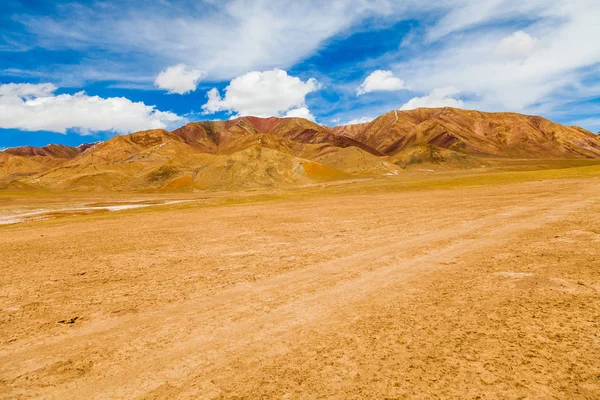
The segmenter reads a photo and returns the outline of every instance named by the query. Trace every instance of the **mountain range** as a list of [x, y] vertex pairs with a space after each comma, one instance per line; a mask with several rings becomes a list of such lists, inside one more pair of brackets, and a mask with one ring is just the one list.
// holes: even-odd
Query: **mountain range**
[[520, 159], [567, 159], [600, 158], [600, 137], [582, 128], [557, 124], [541, 117], [510, 113], [491, 113], [447, 108], [423, 108], [407, 111], [394, 110], [367, 123], [329, 127], [300, 118], [275, 118], [241, 117], [226, 121], [193, 122], [173, 131], [151, 130], [115, 137], [106, 141], [73, 147], [54, 144], [38, 148], [28, 146], [6, 149], [0, 153], [0, 189], [43, 189], [93, 191], [106, 190], [192, 190], [261, 187], [287, 184], [298, 185], [342, 179], [402, 174], [407, 170], [425, 165], [440, 169], [479, 167], [491, 161], [498, 162]]

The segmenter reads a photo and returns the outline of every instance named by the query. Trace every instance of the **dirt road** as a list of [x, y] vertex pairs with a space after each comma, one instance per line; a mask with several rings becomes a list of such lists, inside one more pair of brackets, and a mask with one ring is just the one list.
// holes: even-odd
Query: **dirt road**
[[150, 211], [50, 220], [0, 227], [0, 398], [216, 398], [600, 398], [600, 178], [534, 182], [482, 188], [314, 197], [298, 201], [206, 208], [167, 206]]

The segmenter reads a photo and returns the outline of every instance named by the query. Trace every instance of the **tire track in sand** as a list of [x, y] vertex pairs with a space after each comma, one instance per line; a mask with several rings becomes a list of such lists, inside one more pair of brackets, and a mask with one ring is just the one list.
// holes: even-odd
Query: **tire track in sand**
[[594, 200], [583, 202], [576, 196], [563, 196], [559, 202], [557, 198], [536, 200], [527, 205], [514, 208], [508, 213], [493, 214], [474, 222], [462, 223], [451, 228], [400, 241], [396, 244], [372, 249], [339, 259], [250, 284], [239, 285], [209, 298], [198, 299], [150, 313], [107, 321], [95, 321], [75, 336], [60, 337], [48, 344], [34, 345], [24, 343], [15, 349], [5, 349], [0, 354], [0, 376], [5, 383], [11, 383], [17, 390], [11, 394], [44, 394], [43, 387], [31, 387], [32, 382], [42, 383], [53, 372], [47, 368], [68, 354], [70, 358], [92, 362], [95, 373], [56, 383], [53, 394], [58, 398], [133, 398], [150, 393], [168, 382], [171, 387], [190, 388], [195, 379], [205, 379], [214, 371], [252, 349], [267, 347], [274, 337], [281, 337], [294, 328], [314, 323], [338, 309], [391, 285], [402, 284], [445, 267], [445, 263], [460, 255], [512, 238], [519, 232], [538, 228], [548, 222], [563, 218]]

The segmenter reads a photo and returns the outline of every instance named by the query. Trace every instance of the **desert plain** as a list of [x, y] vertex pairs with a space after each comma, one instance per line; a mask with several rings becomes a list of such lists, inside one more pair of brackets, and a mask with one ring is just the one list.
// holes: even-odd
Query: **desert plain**
[[600, 162], [591, 160], [533, 168], [522, 167], [482, 174], [475, 171], [427, 173], [317, 184], [291, 190], [283, 188], [175, 193], [37, 193], [1, 191], [0, 215], [21, 220], [0, 225], [0, 398], [103, 399], [380, 398], [448, 398], [495, 399], [600, 398]]

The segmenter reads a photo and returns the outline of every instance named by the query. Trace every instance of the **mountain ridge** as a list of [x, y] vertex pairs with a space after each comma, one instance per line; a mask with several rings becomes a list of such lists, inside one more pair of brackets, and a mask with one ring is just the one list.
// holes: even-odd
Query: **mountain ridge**
[[541, 117], [512, 113], [490, 113], [446, 107], [442, 108], [421, 108], [407, 111], [393, 110], [366, 123], [328, 127], [297, 117], [281, 118], [239, 117], [231, 120], [191, 122], [173, 131], [157, 129], [116, 136], [106, 141], [78, 146], [50, 145], [38, 148], [29, 145], [0, 151], [0, 187], [9, 188], [18, 184], [36, 188], [64, 190], [178, 190], [242, 187], [260, 187], [287, 184], [302, 184], [355, 177], [398, 175], [405, 169], [417, 164], [433, 164], [449, 168], [467, 168], [484, 165], [488, 159], [600, 159], [600, 137], [579, 127], [564, 126]]
[[370, 122], [349, 128], [342, 126], [333, 128], [334, 132], [351, 137], [375, 148], [388, 156], [408, 148], [412, 144], [421, 144], [425, 142], [444, 148], [454, 148], [467, 147], [463, 151], [489, 156], [528, 157], [532, 154], [542, 154], [546, 156], [562, 157], [569, 156], [568, 152], [579, 152], [579, 156], [593, 158], [600, 157], [600, 146], [597, 135], [578, 127], [563, 126], [541, 117], [508, 112], [487, 113], [475, 110], [466, 110], [447, 107], [443, 108], [422, 108], [406, 111], [395, 110], [382, 115]]

